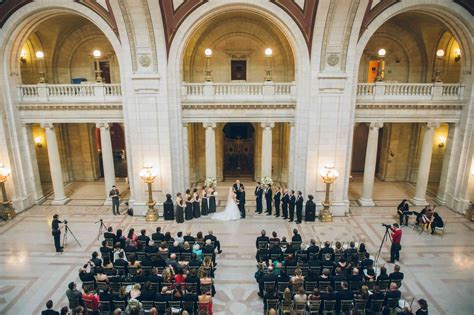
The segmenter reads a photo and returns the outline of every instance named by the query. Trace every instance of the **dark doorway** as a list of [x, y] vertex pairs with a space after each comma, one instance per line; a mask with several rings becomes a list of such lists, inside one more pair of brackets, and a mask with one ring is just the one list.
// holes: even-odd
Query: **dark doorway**
[[246, 80], [246, 60], [232, 60], [231, 63], [231, 80]]
[[99, 63], [100, 69], [102, 72], [102, 74], [103, 82], [109, 84], [111, 83], [110, 69], [110, 65], [109, 61], [100, 61]]
[[254, 138], [255, 130], [251, 123], [229, 123], [224, 126], [223, 132], [224, 134], [224, 177], [237, 177], [248, 176], [252, 177], [254, 172]]

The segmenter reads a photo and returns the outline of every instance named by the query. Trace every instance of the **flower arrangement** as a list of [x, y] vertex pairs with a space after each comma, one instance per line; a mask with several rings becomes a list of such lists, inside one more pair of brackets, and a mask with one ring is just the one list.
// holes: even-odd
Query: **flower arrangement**
[[216, 179], [212, 177], [207, 177], [204, 183], [204, 185], [207, 187], [212, 188], [216, 187], [217, 183]]
[[272, 185], [273, 185], [273, 181], [270, 177], [266, 176], [264, 177], [263, 177], [261, 181], [265, 186]]

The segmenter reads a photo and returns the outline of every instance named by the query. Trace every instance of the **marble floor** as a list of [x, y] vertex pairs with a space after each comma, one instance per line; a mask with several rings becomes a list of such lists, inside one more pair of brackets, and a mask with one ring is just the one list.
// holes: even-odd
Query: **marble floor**
[[[68, 281], [78, 281], [77, 273], [80, 266], [87, 261], [91, 252], [100, 246], [97, 238], [99, 226], [95, 222], [102, 218], [107, 225], [128, 230], [131, 226], [138, 230], [145, 227], [150, 234], [158, 224], [166, 232], [189, 231], [193, 233], [212, 229], [223, 245], [223, 252], [218, 258], [218, 270], [216, 276], [217, 294], [214, 299], [216, 314], [262, 314], [262, 302], [258, 297], [254, 279], [255, 265], [255, 239], [262, 228], [289, 236], [293, 228], [299, 228], [305, 242], [313, 237], [320, 241], [328, 240], [355, 241], [365, 240], [369, 250], [374, 253], [379, 247], [385, 230], [380, 224], [394, 222], [394, 208], [386, 206], [369, 208], [351, 207], [351, 217], [337, 218], [331, 223], [305, 223], [298, 225], [262, 215], [253, 215], [253, 209], [248, 209], [250, 215], [244, 220], [229, 222], [218, 222], [202, 218], [178, 225], [174, 222], [160, 220], [156, 223], [146, 223], [143, 217], [113, 216], [109, 208], [104, 206], [78, 205], [54, 206], [46, 204], [38, 206], [18, 215], [13, 221], [0, 223], [0, 314], [39, 314], [48, 299], [53, 299], [57, 309], [67, 303], [65, 292]], [[474, 309], [474, 275], [472, 271], [474, 267], [474, 223], [469, 222], [462, 216], [442, 207], [437, 207], [447, 224], [445, 236], [434, 236], [424, 233], [420, 235], [410, 228], [404, 228], [402, 259], [401, 266], [406, 278], [402, 287], [402, 293], [406, 299], [424, 298], [428, 301], [430, 314], [472, 314]], [[51, 218], [55, 212], [68, 219], [70, 227], [82, 246], [78, 246], [71, 236], [64, 253], [55, 254], [50, 230]], [[389, 247], [385, 243], [379, 263], [383, 263], [388, 259]], [[393, 265], [388, 264], [388, 270], [392, 271]]]

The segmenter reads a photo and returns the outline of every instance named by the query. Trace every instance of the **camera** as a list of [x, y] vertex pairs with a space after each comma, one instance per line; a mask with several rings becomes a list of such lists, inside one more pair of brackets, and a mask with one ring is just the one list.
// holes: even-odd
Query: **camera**
[[67, 222], [69, 221], [65, 220], [62, 222], [67, 225], [69, 223]]
[[392, 227], [391, 226], [390, 224], [386, 224], [382, 223], [382, 227], [383, 226], [388, 229]]

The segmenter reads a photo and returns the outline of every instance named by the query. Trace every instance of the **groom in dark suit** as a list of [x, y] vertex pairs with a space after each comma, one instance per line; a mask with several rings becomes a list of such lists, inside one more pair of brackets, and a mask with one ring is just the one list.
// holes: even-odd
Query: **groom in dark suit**
[[241, 214], [241, 218], [245, 218], [246, 217], [245, 202], [246, 202], [245, 197], [245, 190], [243, 185], [240, 185], [240, 187], [239, 194], [237, 198], [238, 202], [238, 206]]
[[263, 191], [262, 187], [260, 182], [258, 182], [256, 188], [255, 187], [256, 205], [256, 212], [260, 214], [262, 213], [263, 207], [262, 203]]
[[233, 184], [233, 188], [235, 195], [236, 193], [236, 199], [238, 199], [239, 201], [239, 196], [241, 192], [240, 188], [245, 186], [239, 182], [241, 181], [239, 180], [235, 180], [237, 181]]

